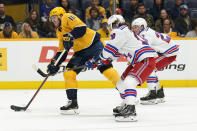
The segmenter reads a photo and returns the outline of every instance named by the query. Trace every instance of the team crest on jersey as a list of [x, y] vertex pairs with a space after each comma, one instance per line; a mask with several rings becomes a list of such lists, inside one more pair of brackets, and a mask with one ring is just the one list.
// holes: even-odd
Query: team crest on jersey
[[113, 40], [115, 37], [115, 33], [114, 33], [110, 35], [110, 39]]

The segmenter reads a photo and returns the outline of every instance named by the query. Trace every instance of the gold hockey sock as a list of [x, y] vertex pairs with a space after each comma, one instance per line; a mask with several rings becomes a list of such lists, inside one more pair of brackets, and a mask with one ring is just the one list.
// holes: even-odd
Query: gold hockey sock
[[107, 69], [103, 72], [103, 75], [109, 80], [109, 82], [110, 80], [115, 87], [117, 83], [120, 78], [120, 77], [117, 71], [112, 67]]
[[68, 72], [64, 72], [63, 76], [64, 74], [65, 84], [65, 88], [68, 89], [77, 89], [78, 85], [76, 78], [76, 74], [77, 75], [75, 71], [66, 71]]

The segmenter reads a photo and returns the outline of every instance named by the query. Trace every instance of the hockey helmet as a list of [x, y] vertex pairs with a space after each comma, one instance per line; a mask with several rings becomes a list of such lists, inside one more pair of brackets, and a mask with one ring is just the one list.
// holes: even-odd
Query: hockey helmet
[[125, 21], [125, 19], [120, 15], [113, 15], [109, 17], [107, 24], [108, 24], [108, 28], [111, 30], [112, 30], [112, 26], [114, 23], [118, 26], [120, 23], [124, 23]]
[[144, 28], [147, 28], [147, 23], [145, 19], [141, 18], [139, 18], [135, 19], [132, 23], [132, 27], [135, 26], [141, 27], [143, 24]]
[[60, 18], [60, 16], [66, 13], [67, 12], [63, 9], [65, 8], [60, 7], [56, 7], [50, 11], [50, 17], [55, 15], [59, 17], [58, 18]]

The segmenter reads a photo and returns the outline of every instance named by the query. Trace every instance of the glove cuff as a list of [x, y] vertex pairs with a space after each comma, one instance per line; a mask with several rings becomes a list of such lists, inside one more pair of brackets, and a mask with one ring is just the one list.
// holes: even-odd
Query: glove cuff
[[73, 38], [74, 39], [73, 35], [69, 32], [68, 33], [67, 32], [68, 36]]

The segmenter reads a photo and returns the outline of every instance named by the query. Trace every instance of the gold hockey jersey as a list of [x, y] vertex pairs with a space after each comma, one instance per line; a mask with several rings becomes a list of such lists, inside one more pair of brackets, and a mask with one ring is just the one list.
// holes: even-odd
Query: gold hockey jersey
[[[61, 30], [57, 29], [56, 33], [59, 40], [59, 51], [60, 51], [64, 50], [63, 41], [63, 36], [64, 34], [72, 32], [75, 28], [75, 36], [79, 35], [79, 36], [78, 38], [74, 39], [73, 49], [75, 53], [76, 52], [82, 50], [90, 46], [92, 43], [95, 37], [96, 33], [95, 31], [85, 26], [87, 25], [78, 18], [78, 17], [73, 14], [69, 13], [65, 13], [62, 17], [61, 22]], [[76, 30], [76, 28], [84, 27], [84, 25], [86, 30], [83, 36], [80, 36], [81, 35], [81, 32]]]

